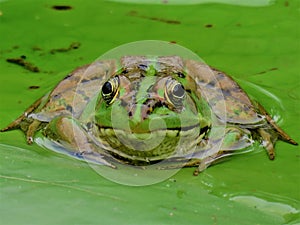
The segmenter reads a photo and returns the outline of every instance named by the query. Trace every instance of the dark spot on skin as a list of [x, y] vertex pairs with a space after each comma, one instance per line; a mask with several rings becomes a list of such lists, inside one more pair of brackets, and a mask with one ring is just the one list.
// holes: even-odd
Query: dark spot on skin
[[51, 7], [53, 8], [51, 9], [63, 11], [64, 10], [70, 10], [73, 8], [71, 6], [65, 5], [55, 5]]
[[138, 90], [140, 86], [140, 82], [136, 81], [134, 83], [133, 81], [132, 88], [132, 89], [137, 90]]
[[91, 80], [95, 80], [99, 79], [99, 76], [94, 76], [96, 77], [91, 77], [90, 80], [93, 81]]
[[231, 96], [231, 91], [227, 89], [223, 89], [222, 92], [224, 96]]
[[12, 49], [19, 49], [19, 46], [15, 45], [17, 46], [13, 46]]
[[214, 87], [216, 83], [214, 82], [216, 81], [212, 80], [207, 84], [207, 87]]
[[242, 25], [239, 23], [237, 23], [236, 26], [239, 27]]
[[120, 105], [123, 107], [126, 107], [128, 104], [126, 101], [122, 100], [121, 101]]
[[204, 133], [205, 134], [207, 134], [209, 130], [209, 127], [207, 126], [200, 129], [200, 135]]
[[159, 107], [157, 108], [164, 106], [168, 106], [160, 101], [158, 101], [154, 104], [153, 109]]
[[50, 50], [51, 55], [52, 54], [56, 54], [54, 53], [61, 52], [59, 53], [63, 52], [67, 52], [70, 51], [74, 49], [78, 49], [79, 48], [81, 44], [78, 42], [73, 42], [67, 47], [63, 48], [59, 48]]
[[71, 105], [67, 105], [66, 108], [66, 109], [72, 113], [73, 111], [73, 109]]
[[178, 42], [174, 41], [170, 41], [171, 44], [176, 44]]
[[[147, 90], [148, 93], [149, 91], [150, 92], [153, 88], [153, 84], [152, 86], [151, 84]], [[147, 93], [147, 98], [151, 97], [150, 96], [149, 92], [148, 94]]]
[[28, 89], [37, 89], [41, 87], [33, 85], [28, 87], [30, 88]]
[[51, 97], [55, 100], [56, 99], [58, 99], [62, 96], [60, 94], [56, 94]]
[[128, 72], [129, 71], [125, 69], [120, 73], [123, 74], [127, 74]]
[[86, 125], [88, 129], [90, 129], [94, 126], [91, 125], [93, 125], [92, 122], [88, 122]]
[[77, 90], [76, 93], [77, 93], [82, 97], [84, 97], [82, 98], [86, 101], [89, 101], [91, 99], [86, 95], [85, 91], [81, 90]]
[[248, 112], [250, 109], [250, 107], [246, 105], [243, 106], [243, 111]]
[[73, 74], [68, 74], [68, 75], [63, 78], [66, 79], [67, 79], [71, 77], [72, 75]]
[[81, 83], [85, 83], [91, 81], [87, 79], [83, 79], [82, 78]]
[[39, 68], [31, 63], [20, 57], [21, 58], [10, 58], [6, 59], [7, 62], [15, 64], [23, 67], [28, 70], [32, 72], [38, 72], [40, 71]]
[[148, 66], [143, 64], [139, 64], [138, 67], [140, 69], [146, 71], [148, 67]]
[[206, 24], [205, 27], [208, 28], [212, 28], [214, 26], [211, 24]]
[[25, 59], [26, 59], [26, 56], [25, 55], [21, 55], [20, 58]]
[[181, 72], [177, 72], [178, 77], [181, 78], [185, 78], [185, 75]]
[[218, 73], [217, 76], [218, 74], [218, 79], [222, 80], [222, 79], [226, 78], [226, 75], [223, 73]]

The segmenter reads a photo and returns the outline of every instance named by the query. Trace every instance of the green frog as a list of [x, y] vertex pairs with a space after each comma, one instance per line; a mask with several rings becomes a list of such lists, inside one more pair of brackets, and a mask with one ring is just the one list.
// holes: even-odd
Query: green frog
[[87, 159], [116, 169], [118, 163], [143, 167], [165, 161], [161, 169], [187, 166], [197, 166], [196, 174], [224, 157], [245, 152], [257, 141], [265, 148], [271, 161], [275, 158], [274, 145], [278, 139], [296, 145], [298, 144], [282, 130], [260, 104], [252, 100], [248, 96], [234, 80], [223, 72], [213, 69], [199, 61], [184, 59], [178, 56], [125, 56], [118, 60], [99, 60], [91, 64], [78, 68], [65, 77], [52, 91], [36, 101], [18, 118], [2, 130], [2, 132], [14, 129], [20, 129], [25, 133], [28, 144], [33, 143], [36, 132], [40, 130], [45, 137], [57, 146], [77, 157]]

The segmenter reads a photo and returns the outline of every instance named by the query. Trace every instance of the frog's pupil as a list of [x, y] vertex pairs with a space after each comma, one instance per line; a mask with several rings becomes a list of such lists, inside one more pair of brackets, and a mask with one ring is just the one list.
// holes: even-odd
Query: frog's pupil
[[173, 89], [173, 95], [177, 97], [183, 97], [184, 95], [184, 89], [182, 85], [180, 84], [176, 84]]
[[105, 82], [102, 88], [102, 93], [105, 94], [110, 94], [112, 91], [112, 86], [110, 82]]

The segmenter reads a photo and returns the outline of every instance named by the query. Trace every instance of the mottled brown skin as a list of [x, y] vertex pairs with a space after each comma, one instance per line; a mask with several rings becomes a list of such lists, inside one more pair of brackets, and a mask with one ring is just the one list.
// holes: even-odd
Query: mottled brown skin
[[[265, 140], [267, 144], [264, 146], [268, 153], [270, 159], [273, 160], [275, 156], [274, 146], [278, 138], [293, 145], [299, 145], [293, 139], [278, 126], [272, 118], [260, 104], [252, 101], [236, 82], [230, 77], [224, 73], [215, 69], [212, 70], [216, 79], [212, 80], [212, 75], [206, 64], [193, 61], [187, 61], [186, 64], [189, 73], [192, 73], [198, 84], [195, 93], [201, 93], [203, 97], [207, 99], [207, 101], [211, 106], [214, 112], [222, 121], [226, 121], [226, 123], [237, 124], [241, 124], [251, 129], [260, 136], [262, 140]], [[217, 84], [222, 91], [222, 92], [215, 91], [213, 95], [211, 92], [211, 88], [216, 86]], [[224, 108], [223, 101], [215, 101], [224, 97], [226, 103]], [[210, 93], [208, 96], [207, 93]]]

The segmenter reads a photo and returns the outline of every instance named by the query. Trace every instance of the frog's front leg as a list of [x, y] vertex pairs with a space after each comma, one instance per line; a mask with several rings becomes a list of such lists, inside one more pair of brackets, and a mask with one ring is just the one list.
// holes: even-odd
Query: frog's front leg
[[34, 135], [41, 127], [42, 129], [42, 122], [29, 117], [28, 116], [28, 115], [37, 110], [43, 105], [43, 100], [44, 102], [46, 98], [47, 100], [48, 95], [47, 95], [43, 97], [34, 102], [33, 104], [26, 109], [26, 111], [15, 120], [8, 125], [4, 128], [0, 130], [0, 132], [4, 132], [16, 129], [20, 129], [25, 133], [27, 142], [28, 144], [32, 144]]
[[[194, 175], [197, 175], [211, 165], [218, 162], [222, 159], [228, 156], [236, 154], [240, 154], [248, 151], [247, 147], [251, 146], [252, 145], [254, 141], [252, 140], [250, 131], [246, 129], [242, 129], [237, 127], [227, 127], [224, 134], [223, 138], [218, 140], [222, 142], [220, 146], [220, 148], [217, 153], [211, 154], [210, 155], [211, 147], [213, 147], [208, 144], [203, 151], [200, 151], [200, 156], [201, 159], [196, 170], [194, 171]], [[217, 142], [219, 142], [215, 140], [211, 143]], [[203, 156], [201, 156], [202, 153]]]
[[45, 136], [53, 141], [60, 143], [64, 147], [70, 151], [73, 151], [74, 154], [84, 158], [84, 159], [93, 161], [97, 163], [102, 164], [113, 168], [117, 167], [106, 160], [111, 157], [106, 153], [97, 147], [89, 137], [86, 130], [82, 126], [77, 120], [70, 116], [60, 116], [62, 117], [57, 117], [51, 121], [50, 121], [44, 131]]

